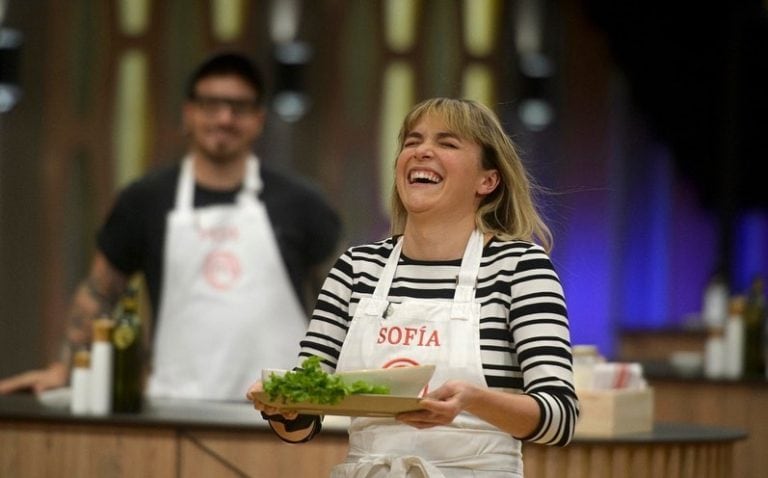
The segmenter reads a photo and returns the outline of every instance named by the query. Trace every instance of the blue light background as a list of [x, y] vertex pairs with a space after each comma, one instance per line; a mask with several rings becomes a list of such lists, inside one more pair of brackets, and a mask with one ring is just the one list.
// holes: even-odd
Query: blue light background
[[[559, 220], [554, 224], [555, 244], [552, 257], [565, 289], [574, 344], [596, 344], [603, 355], [615, 359], [618, 333], [623, 329], [658, 329], [690, 326], [700, 312], [702, 291], [715, 268], [719, 244], [718, 221], [715, 212], [701, 207], [694, 187], [675, 171], [670, 153], [662, 146], [655, 144], [625, 155], [623, 162], [615, 158], [593, 171], [589, 180], [578, 167], [571, 170], [564, 184], [576, 184], [602, 177], [605, 187], [572, 192], [561, 196], [557, 207]], [[743, 212], [735, 225], [731, 285], [732, 294], [743, 294], [756, 274], [768, 275], [768, 212], [757, 210]]]

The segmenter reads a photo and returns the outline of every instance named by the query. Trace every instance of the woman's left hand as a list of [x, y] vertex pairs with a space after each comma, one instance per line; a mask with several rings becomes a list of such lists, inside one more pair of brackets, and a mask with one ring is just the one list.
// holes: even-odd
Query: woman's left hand
[[395, 418], [399, 421], [421, 429], [450, 424], [459, 413], [467, 408], [478, 396], [481, 390], [477, 386], [464, 382], [455, 380], [447, 382], [421, 399], [422, 410], [400, 413]]

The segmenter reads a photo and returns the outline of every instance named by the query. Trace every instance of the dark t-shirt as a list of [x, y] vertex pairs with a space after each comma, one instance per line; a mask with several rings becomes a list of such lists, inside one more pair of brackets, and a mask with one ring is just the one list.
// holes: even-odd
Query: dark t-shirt
[[[127, 186], [119, 195], [113, 208], [97, 235], [97, 245], [113, 266], [127, 275], [140, 271], [144, 273], [153, 311], [157, 313], [161, 294], [163, 267], [163, 253], [167, 215], [174, 207], [180, 163], [153, 172]], [[340, 218], [315, 188], [302, 180], [278, 173], [262, 164], [260, 169], [263, 186], [260, 199], [264, 201], [281, 253], [294, 288], [301, 301], [305, 298], [304, 289], [310, 268], [327, 260], [335, 252], [341, 229]], [[227, 191], [210, 190], [196, 185], [194, 195], [194, 207], [217, 204], [233, 203], [240, 188]]]

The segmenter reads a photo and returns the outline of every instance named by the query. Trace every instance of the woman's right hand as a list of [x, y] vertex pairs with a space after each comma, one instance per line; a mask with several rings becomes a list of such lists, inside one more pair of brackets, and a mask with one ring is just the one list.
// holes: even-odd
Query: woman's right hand
[[298, 413], [294, 411], [284, 411], [279, 408], [273, 407], [266, 404], [258, 399], [257, 394], [263, 391], [263, 383], [260, 381], [256, 381], [249, 389], [246, 395], [246, 398], [253, 403], [255, 409], [261, 411], [265, 415], [269, 416], [274, 415], [280, 415], [287, 420], [294, 420], [298, 415]]

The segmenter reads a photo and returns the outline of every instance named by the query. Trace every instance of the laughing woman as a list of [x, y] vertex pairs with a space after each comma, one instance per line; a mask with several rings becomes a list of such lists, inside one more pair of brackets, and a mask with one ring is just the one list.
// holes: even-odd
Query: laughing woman
[[[419, 103], [405, 118], [400, 134], [393, 197], [392, 238], [351, 248], [340, 257], [325, 282], [300, 352], [303, 357], [319, 356], [327, 371], [381, 368], [399, 362], [437, 365], [419, 411], [402, 413], [393, 418], [353, 418], [350, 427], [350, 445], [347, 460], [333, 469], [332, 477], [432, 476], [523, 477], [522, 441], [564, 446], [571, 440], [579, 409], [572, 380], [570, 335], [563, 290], [548, 255], [552, 236], [534, 206], [531, 183], [513, 144], [492, 111], [474, 101], [438, 98]], [[274, 431], [285, 440], [302, 441], [313, 437], [320, 428], [319, 419], [276, 414], [269, 416]], [[379, 340], [381, 330], [396, 327], [424, 330], [430, 342]], [[279, 412], [254, 399], [263, 386], [257, 382], [248, 393], [257, 408], [268, 413]]]

